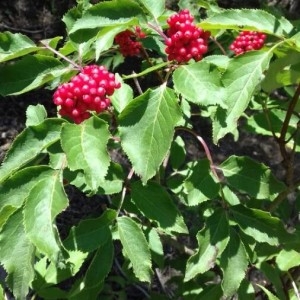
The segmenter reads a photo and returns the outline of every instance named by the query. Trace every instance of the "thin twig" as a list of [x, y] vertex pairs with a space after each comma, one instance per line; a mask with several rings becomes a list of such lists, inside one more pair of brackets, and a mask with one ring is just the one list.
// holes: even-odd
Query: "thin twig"
[[117, 211], [117, 215], [119, 215], [124, 202], [127, 190], [127, 184], [128, 182], [132, 177], [134, 173], [133, 167], [128, 174], [128, 175], [125, 181], [123, 189], [122, 188], [121, 198]]
[[77, 69], [80, 70], [82, 70], [82, 67], [74, 62], [75, 61], [70, 60], [69, 58], [62, 54], [61, 53], [50, 46], [45, 42], [41, 41], [41, 44], [45, 46], [45, 48], [46, 48], [54, 53], [58, 56], [60, 57], [71, 64], [72, 65]]
[[[139, 83], [138, 79], [135, 77], [134, 76], [133, 80], [138, 91], [141, 96], [143, 93], [143, 92]], [[133, 70], [132, 74], [136, 74]]]
[[[118, 270], [125, 279], [128, 279], [128, 277], [122, 269], [122, 268], [118, 260], [115, 257], [114, 261], [116, 266]], [[137, 284], [133, 284], [133, 286], [144, 294], [147, 299], [150, 299], [151, 298], [147, 291], [145, 291], [145, 289], [139, 285]]]
[[11, 26], [9, 26], [3, 23], [0, 23], [0, 27], [3, 27], [10, 30], [10, 31], [14, 31], [27, 33], [32, 34], [36, 34], [44, 32], [44, 29], [30, 30], [31, 29], [18, 28]]

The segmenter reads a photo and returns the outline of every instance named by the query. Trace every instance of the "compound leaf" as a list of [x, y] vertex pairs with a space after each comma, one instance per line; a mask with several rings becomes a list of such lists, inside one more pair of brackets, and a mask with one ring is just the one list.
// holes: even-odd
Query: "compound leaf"
[[274, 175], [272, 174], [270, 169], [263, 164], [255, 161], [248, 157], [231, 156], [224, 162], [220, 166], [221, 169], [229, 185], [240, 191], [248, 193], [249, 195], [258, 199], [271, 199], [277, 194], [282, 191], [286, 188], [284, 184], [276, 179]]
[[53, 169], [53, 173], [49, 176], [39, 181], [30, 191], [24, 208], [24, 221], [26, 233], [34, 245], [38, 248], [40, 252], [46, 255], [54, 262], [58, 262], [60, 258], [61, 254], [60, 240], [59, 240], [57, 231], [53, 222], [56, 216], [66, 208], [68, 204], [68, 200], [63, 189], [60, 176], [61, 176], [61, 172]]
[[300, 255], [300, 253], [297, 251], [293, 249], [282, 249], [276, 258], [276, 262], [278, 267], [281, 271], [287, 271], [292, 268], [299, 265]]
[[44, 106], [40, 104], [36, 104], [38, 105], [29, 105], [26, 111], [26, 127], [37, 125], [38, 125], [43, 122], [46, 118], [47, 116], [47, 112]]
[[77, 19], [72, 25], [72, 27], [69, 32], [71, 39], [77, 42], [84, 42], [89, 39], [94, 37], [101, 28], [106, 27], [110, 27], [118, 25], [122, 26], [123, 25], [137, 25], [137, 21], [136, 17], [143, 14], [143, 11], [139, 4], [135, 1], [127, 0], [113, 0], [99, 3], [93, 6], [86, 11], [81, 18]]
[[21, 208], [15, 212], [8, 220], [0, 234], [0, 260], [8, 274], [7, 281], [8, 285], [11, 289], [16, 299], [20, 300], [25, 299], [29, 291], [29, 287], [34, 278], [34, 272], [33, 265], [35, 248], [27, 236], [24, 229], [22, 209]]
[[148, 90], [147, 92], [131, 101], [122, 112], [119, 117], [120, 125], [120, 134], [122, 146], [130, 160], [136, 173], [140, 175], [144, 184], [155, 175], [159, 167], [170, 149], [174, 133], [174, 128], [181, 116], [175, 93], [164, 84], [154, 90]]
[[282, 36], [292, 31], [293, 25], [286, 19], [282, 17], [277, 19], [274, 15], [262, 10], [250, 9], [233, 9], [231, 10], [225, 10], [219, 13], [213, 15], [209, 17], [203, 21], [199, 24], [202, 28], [207, 30], [218, 29], [226, 29], [224, 30], [233, 29], [238, 31], [243, 30], [255, 30], [272, 34]]
[[211, 69], [211, 65], [205, 61], [201, 61], [196, 63], [188, 65], [183, 65], [176, 69], [173, 75], [174, 85], [175, 90], [188, 100], [199, 105], [205, 106], [218, 104], [224, 107], [224, 90], [222, 86], [219, 73], [216, 69]]
[[14, 174], [1, 184], [0, 185], [0, 196], [1, 200], [0, 215], [0, 229], [11, 214], [16, 210], [22, 206], [29, 194], [30, 190], [34, 187], [36, 183], [45, 178], [50, 176], [53, 174], [53, 170], [46, 166], [36, 166], [32, 167], [29, 167], [19, 171]]
[[52, 118], [54, 119], [47, 119], [40, 124], [35, 126], [31, 126], [27, 128], [20, 134], [16, 138], [8, 151], [0, 169], [0, 183], [14, 172], [20, 168], [25, 165], [33, 159], [43, 150], [58, 140], [60, 135], [61, 126], [64, 120], [60, 119]]
[[139, 280], [145, 282], [151, 282], [152, 269], [151, 268], [151, 255], [148, 243], [143, 232], [138, 225], [133, 219], [124, 216], [117, 219], [119, 237], [123, 246], [123, 250], [129, 259], [132, 264], [133, 269], [134, 273]]
[[58, 59], [47, 55], [38, 55], [31, 55], [25, 56], [11, 64], [6, 64], [0, 65], [0, 95], [6, 96], [7, 95], [18, 95], [29, 91], [39, 87], [46, 83], [63, 74], [68, 70]]
[[237, 56], [229, 62], [227, 69], [222, 77], [222, 81], [225, 88], [225, 98], [224, 102], [227, 108], [219, 107], [218, 108], [213, 119], [213, 136], [214, 144], [228, 133], [236, 133], [237, 122], [248, 106], [257, 86], [262, 79], [263, 73], [267, 68], [272, 55], [272, 51], [252, 51], [245, 54]]
[[108, 208], [99, 218], [82, 220], [76, 227], [72, 227], [68, 236], [63, 243], [65, 247], [69, 250], [79, 250], [85, 252], [90, 252], [96, 249], [106, 243], [110, 235], [109, 225], [116, 217], [116, 212]]
[[163, 14], [163, 13], [165, 9], [165, 1], [163, 0], [158, 0], [154, 1], [150, 0], [138, 0], [146, 9], [149, 14], [150, 14], [156, 19]]
[[39, 46], [38, 48], [33, 41], [26, 36], [19, 33], [12, 33], [7, 31], [5, 32], [1, 32], [0, 35], [0, 62], [3, 62], [20, 57], [32, 52], [39, 50]]
[[69, 169], [74, 171], [77, 170], [83, 170], [86, 182], [90, 189], [95, 192], [103, 181], [107, 173], [110, 163], [110, 158], [107, 151], [107, 145], [110, 135], [107, 123], [97, 117], [92, 117], [78, 125], [76, 124], [65, 124], [62, 129], [61, 136], [61, 141], [62, 147], [66, 155]]
[[188, 231], [183, 219], [183, 218], [173, 202], [172, 199], [166, 190], [160, 185], [154, 182], [148, 182], [146, 186], [143, 186], [141, 182], [139, 181], [132, 184], [132, 199], [140, 211], [148, 218], [158, 223], [159, 227], [167, 232], [187, 233]]
[[184, 184], [185, 192], [187, 200], [187, 203], [191, 206], [197, 205], [205, 201], [215, 198], [218, 194], [220, 189], [220, 185], [215, 180], [211, 173], [209, 161], [206, 159], [198, 161], [192, 166], [191, 170], [191, 174], [185, 179]]
[[226, 247], [229, 240], [229, 225], [226, 213], [222, 210], [218, 210], [207, 219], [205, 228], [198, 232], [197, 237], [199, 248], [197, 252], [188, 259], [186, 267], [185, 281], [189, 281], [199, 274], [202, 274], [207, 271], [214, 266], [217, 259], [222, 253]]
[[252, 237], [259, 242], [264, 242], [274, 246], [278, 245], [280, 240], [285, 240], [288, 238], [288, 234], [285, 229], [280, 219], [271, 216], [270, 213], [261, 210], [248, 208], [242, 205], [231, 206], [230, 211], [232, 218], [240, 227], [244, 232], [246, 234]]
[[98, 282], [103, 282], [105, 278], [108, 274], [111, 269], [113, 261], [114, 253], [114, 249], [111, 234], [104, 244], [100, 246], [98, 250], [96, 252], [89, 266], [85, 276], [85, 288], [91, 288], [98, 285], [100, 283]]
[[234, 229], [230, 229], [230, 239], [228, 243], [226, 248], [222, 254], [220, 260], [220, 266], [223, 271], [223, 276], [222, 287], [224, 292], [224, 296], [228, 298], [235, 294], [245, 276], [248, 265], [248, 259], [246, 251], [243, 244], [238, 235]]

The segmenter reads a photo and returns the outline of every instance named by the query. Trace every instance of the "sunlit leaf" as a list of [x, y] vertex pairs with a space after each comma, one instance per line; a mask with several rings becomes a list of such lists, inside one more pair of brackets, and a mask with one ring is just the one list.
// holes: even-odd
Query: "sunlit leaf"
[[38, 248], [40, 252], [46, 255], [54, 262], [58, 262], [62, 259], [61, 248], [61, 244], [59, 239], [57, 230], [54, 224], [54, 218], [68, 206], [68, 200], [62, 186], [60, 175], [61, 177], [60, 171], [53, 170], [52, 174], [44, 179], [40, 180], [30, 191], [24, 208], [24, 221], [26, 233], [34, 245]]
[[122, 112], [119, 117], [121, 142], [123, 148], [130, 160], [136, 173], [140, 175], [144, 184], [154, 176], [167, 154], [172, 142], [174, 132], [174, 128], [180, 117], [180, 110], [174, 92], [164, 84], [154, 90], [148, 90], [147, 92], [131, 101]]
[[110, 134], [108, 130], [108, 124], [97, 117], [92, 117], [78, 125], [76, 124], [65, 124], [62, 129], [61, 136], [61, 141], [62, 147], [66, 155], [69, 169], [74, 171], [77, 170], [83, 170], [86, 181], [87, 184], [92, 191], [96, 191], [105, 177], [109, 168], [110, 160], [107, 150], [107, 145]]

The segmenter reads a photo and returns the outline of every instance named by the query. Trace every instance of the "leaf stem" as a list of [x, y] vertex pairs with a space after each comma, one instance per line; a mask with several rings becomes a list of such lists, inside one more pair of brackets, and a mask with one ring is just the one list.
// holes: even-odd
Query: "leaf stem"
[[289, 271], [287, 271], [287, 274], [289, 278], [291, 281], [292, 286], [294, 290], [296, 296], [298, 300], [300, 300], [300, 296], [297, 285], [296, 284]]
[[41, 45], [42, 43], [45, 47], [46, 48], [54, 53], [58, 56], [60, 57], [71, 64], [72, 65], [77, 69], [80, 70], [82, 70], [82, 67], [74, 62], [75, 61], [70, 60], [69, 58], [62, 54], [61, 53], [50, 46], [45, 42], [41, 41]]
[[210, 165], [210, 168], [212, 172], [218, 181], [219, 182], [221, 182], [221, 180], [216, 171], [216, 168], [213, 162], [211, 154], [209, 149], [206, 143], [202, 137], [198, 135], [192, 130], [188, 128], [184, 127], [179, 127], [175, 129], [186, 131], [190, 133], [191, 134], [199, 141], [203, 148], [205, 152], [206, 156], [209, 161]]
[[149, 22], [148, 21], [148, 26], [154, 30], [166, 41], [168, 38], [160, 28], [156, 25], [154, 25]]

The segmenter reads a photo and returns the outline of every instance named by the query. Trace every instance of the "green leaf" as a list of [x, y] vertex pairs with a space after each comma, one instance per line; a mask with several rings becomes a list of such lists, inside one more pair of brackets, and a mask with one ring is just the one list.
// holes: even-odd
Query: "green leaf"
[[295, 71], [291, 68], [287, 68], [285, 67], [290, 66], [300, 61], [300, 53], [291, 48], [290, 50], [286, 52], [284, 56], [277, 59], [271, 63], [266, 75], [262, 83], [262, 87], [265, 91], [269, 93], [274, 90], [281, 87], [286, 85], [290, 85], [294, 83], [296, 84], [299, 80], [299, 76], [300, 72]]
[[246, 207], [242, 205], [237, 205], [230, 208], [230, 213], [233, 219], [240, 227], [244, 232], [246, 234], [254, 238], [258, 242], [264, 243], [264, 242], [274, 246], [278, 245], [280, 240], [288, 239], [288, 234], [285, 229], [280, 219], [273, 217], [268, 212], [256, 209], [251, 209]]
[[71, 39], [77, 42], [83, 42], [89, 39], [94, 37], [101, 28], [105, 27], [109, 27], [117, 25], [137, 25], [137, 16], [142, 15], [143, 11], [139, 4], [136, 3], [136, 1], [126, 0], [113, 0], [99, 3], [93, 6], [85, 12], [83, 16], [75, 21], [69, 33]]
[[186, 158], [186, 153], [184, 140], [179, 136], [178, 135], [172, 143], [170, 153], [170, 162], [172, 166], [172, 168], [176, 170], [180, 168], [183, 164]]
[[151, 255], [149, 247], [145, 237], [142, 231], [138, 225], [134, 220], [124, 216], [117, 219], [118, 229], [118, 233], [124, 250], [132, 265], [134, 273], [139, 280], [145, 282], [151, 282], [152, 269], [151, 268]]
[[282, 283], [282, 273], [279, 268], [275, 265], [273, 265], [273, 262], [263, 261], [261, 264], [259, 269], [263, 272], [267, 279], [271, 282], [274, 287], [277, 294], [280, 299], [285, 299], [286, 297], [285, 290], [284, 292], [284, 287]]
[[38, 105], [29, 105], [26, 111], [26, 127], [38, 125], [43, 122], [46, 118], [47, 116], [47, 112], [44, 106], [40, 104], [36, 104]]
[[223, 295], [221, 286], [219, 285], [221, 284], [213, 285], [215, 284], [211, 284], [204, 288], [202, 292], [195, 296], [196, 297], [191, 299], [198, 300], [196, 299], [207, 300], [218, 299], [222, 299], [222, 295]]
[[46, 255], [54, 262], [58, 262], [61, 255], [61, 246], [57, 230], [53, 223], [56, 216], [68, 206], [68, 200], [63, 189], [60, 176], [61, 176], [60, 171], [53, 170], [53, 173], [48, 177], [39, 181], [31, 190], [28, 196], [24, 209], [24, 222], [27, 235], [40, 252]]
[[260, 51], [252, 51], [236, 57], [229, 62], [228, 67], [223, 76], [222, 81], [225, 88], [225, 98], [224, 102], [227, 108], [218, 107], [217, 111], [213, 119], [213, 139], [215, 144], [216, 142], [228, 133], [236, 133], [237, 122], [248, 106], [257, 86], [261, 80], [264, 72], [267, 68], [272, 55], [272, 50], [266, 52]]
[[282, 249], [276, 258], [276, 262], [279, 269], [283, 271], [287, 271], [292, 268], [296, 266], [299, 266], [300, 258], [300, 253], [297, 251], [293, 249]]
[[7, 283], [17, 300], [21, 300], [25, 299], [29, 291], [29, 287], [34, 278], [34, 272], [33, 265], [35, 249], [34, 247], [26, 235], [24, 230], [22, 210], [21, 208], [12, 215], [4, 226], [0, 234], [0, 260], [8, 274]]
[[224, 198], [231, 206], [235, 205], [240, 204], [240, 201], [236, 194], [226, 185], [222, 187], [222, 192], [224, 196]]
[[299, 51], [300, 47], [300, 32], [298, 32], [290, 38], [290, 40], [294, 45], [292, 46], [296, 46], [298, 49]]
[[291, 32], [293, 28], [293, 26], [289, 21], [282, 17], [277, 19], [274, 15], [262, 10], [248, 9], [233, 9], [231, 10], [225, 10], [219, 13], [213, 15], [203, 21], [199, 23], [200, 27], [206, 30], [218, 29], [222, 29], [229, 30], [227, 29], [242, 30], [254, 30], [268, 33], [276, 35], [281, 37]]
[[5, 32], [1, 32], [0, 35], [0, 62], [2, 62], [17, 58], [25, 55], [32, 52], [39, 50], [40, 48], [35, 45], [35, 43], [26, 36], [19, 33], [12, 33], [7, 31]]
[[159, 167], [170, 149], [174, 133], [174, 128], [180, 117], [180, 110], [174, 92], [164, 84], [154, 90], [149, 90], [129, 103], [119, 116], [120, 128], [119, 126], [122, 146], [130, 160], [136, 173], [140, 175], [144, 184], [155, 175]]
[[224, 107], [224, 90], [222, 86], [219, 73], [216, 69], [212, 69], [210, 64], [205, 61], [201, 61], [196, 63], [187, 65], [183, 65], [176, 69], [173, 75], [174, 85], [175, 90], [188, 100], [199, 105], [205, 106], [218, 104]]
[[122, 112], [122, 111], [131, 100], [133, 100], [133, 91], [129, 84], [124, 83], [123, 79], [121, 78], [119, 74], [116, 74], [116, 79], [119, 83], [120, 81], [121, 86], [119, 89], [115, 90], [114, 94], [111, 97], [111, 101], [115, 110], [119, 113]]
[[110, 162], [110, 158], [107, 151], [107, 145], [110, 134], [108, 130], [108, 124], [97, 117], [92, 117], [78, 125], [76, 124], [65, 124], [62, 129], [61, 136], [61, 141], [62, 147], [67, 156], [67, 160], [70, 170], [83, 170], [86, 182], [90, 189], [95, 192], [104, 180], [108, 170]]
[[[281, 132], [282, 125], [286, 116], [286, 110], [277, 109], [273, 108], [268, 110], [268, 115], [264, 112], [256, 112], [247, 119], [246, 129], [257, 134], [267, 135], [270, 136], [274, 136], [271, 130], [270, 125], [271, 124], [273, 132], [279, 136]], [[287, 129], [287, 133], [286, 140], [289, 140], [285, 145], [293, 150], [294, 144], [294, 139], [291, 138], [294, 134], [297, 129], [299, 119], [296, 115], [292, 115]], [[296, 151], [300, 151], [299, 141], [296, 145]]]
[[165, 9], [165, 1], [163, 0], [154, 0], [156, 1], [150, 0], [138, 0], [146, 9], [149, 14], [151, 15], [156, 19], [162, 15]]
[[216, 66], [220, 69], [222, 70], [226, 70], [230, 61], [230, 58], [228, 56], [222, 55], [210, 55], [205, 57], [204, 57], [202, 61], [208, 62], [208, 63]]
[[258, 286], [262, 289], [267, 296], [268, 298], [268, 300], [278, 300], [280, 299], [276, 297], [276, 296], [263, 286], [259, 284], [255, 284]]
[[14, 174], [0, 185], [0, 197], [1, 201], [0, 214], [0, 229], [6, 221], [13, 212], [22, 206], [28, 196], [29, 192], [35, 185], [39, 181], [50, 176], [53, 174], [53, 170], [46, 166], [36, 166], [32, 167], [29, 167], [19, 171]]
[[109, 226], [113, 221], [116, 217], [116, 212], [108, 208], [99, 218], [83, 220], [76, 227], [72, 227], [68, 236], [63, 243], [66, 248], [70, 250], [79, 250], [85, 252], [90, 252], [105, 244], [110, 236], [110, 231]]
[[61, 75], [67, 71], [66, 67], [57, 59], [53, 57], [46, 55], [29, 55], [18, 60], [11, 64], [6, 64], [0, 65], [0, 95], [4, 96], [9, 95], [16, 95], [24, 93], [39, 87], [57, 77]]
[[151, 228], [150, 230], [146, 232], [147, 236], [147, 238], [151, 252], [152, 258], [155, 263], [160, 267], [158, 268], [163, 268], [164, 264], [164, 252], [162, 242], [158, 233], [156, 229], [155, 228]]
[[188, 259], [186, 267], [186, 272], [184, 280], [188, 281], [192, 279], [199, 274], [202, 274], [214, 267], [215, 263], [217, 259], [222, 253], [226, 247], [229, 240], [229, 225], [226, 213], [220, 209], [212, 215], [207, 219], [206, 223], [205, 228], [198, 232], [197, 237], [199, 248], [197, 252]]
[[69, 258], [66, 261], [66, 268], [58, 268], [56, 264], [52, 262], [49, 263], [49, 260], [45, 257], [39, 260], [35, 265], [35, 272], [36, 274], [35, 279], [32, 284], [32, 288], [39, 294], [46, 290], [50, 285], [54, 285], [63, 281], [64, 280], [69, 278], [75, 275], [80, 269], [87, 258], [88, 253], [84, 253], [80, 251], [68, 251]]
[[131, 21], [129, 21], [128, 24], [119, 25], [114, 27], [106, 27], [100, 30], [96, 37], [95, 45], [96, 51], [96, 60], [99, 60], [101, 53], [111, 48], [114, 42], [114, 39], [117, 34], [127, 29], [130, 25]]
[[251, 196], [257, 199], [266, 199], [271, 200], [276, 195], [280, 192], [284, 191], [286, 188], [284, 184], [276, 179], [272, 173], [270, 169], [263, 164], [255, 161], [248, 157], [231, 156], [224, 162], [219, 166], [222, 171], [229, 185], [235, 188], [240, 191], [248, 193]]
[[98, 285], [100, 283], [98, 282], [103, 282], [106, 276], [107, 276], [111, 269], [113, 261], [114, 255], [114, 249], [111, 234], [104, 244], [100, 246], [98, 250], [96, 252], [88, 268], [85, 277], [85, 288], [91, 288]]
[[0, 183], [13, 173], [26, 164], [32, 160], [46, 148], [58, 140], [60, 135], [61, 125], [65, 121], [61, 119], [47, 119], [40, 124], [35, 126], [31, 126], [27, 128], [20, 134], [17, 137], [12, 144], [1, 166], [0, 171]]
[[234, 229], [230, 229], [230, 239], [228, 243], [226, 248], [222, 254], [220, 260], [220, 266], [223, 272], [222, 288], [224, 292], [224, 296], [229, 298], [235, 294], [245, 276], [248, 265], [248, 258], [243, 244], [240, 239], [240, 238]]
[[184, 182], [184, 191], [186, 195], [188, 205], [192, 206], [197, 205], [205, 201], [215, 199], [213, 198], [217, 197], [220, 189], [220, 184], [215, 181], [215, 179], [211, 173], [209, 161], [206, 159], [197, 161], [190, 170], [190, 174]]
[[140, 211], [148, 218], [158, 223], [159, 227], [163, 230], [169, 233], [173, 232], [182, 233], [188, 233], [188, 231], [183, 219], [183, 218], [173, 202], [173, 201], [168, 192], [160, 185], [154, 182], [148, 182], [146, 186], [143, 186], [141, 182], [139, 181], [132, 184], [132, 199], [135, 204]]

